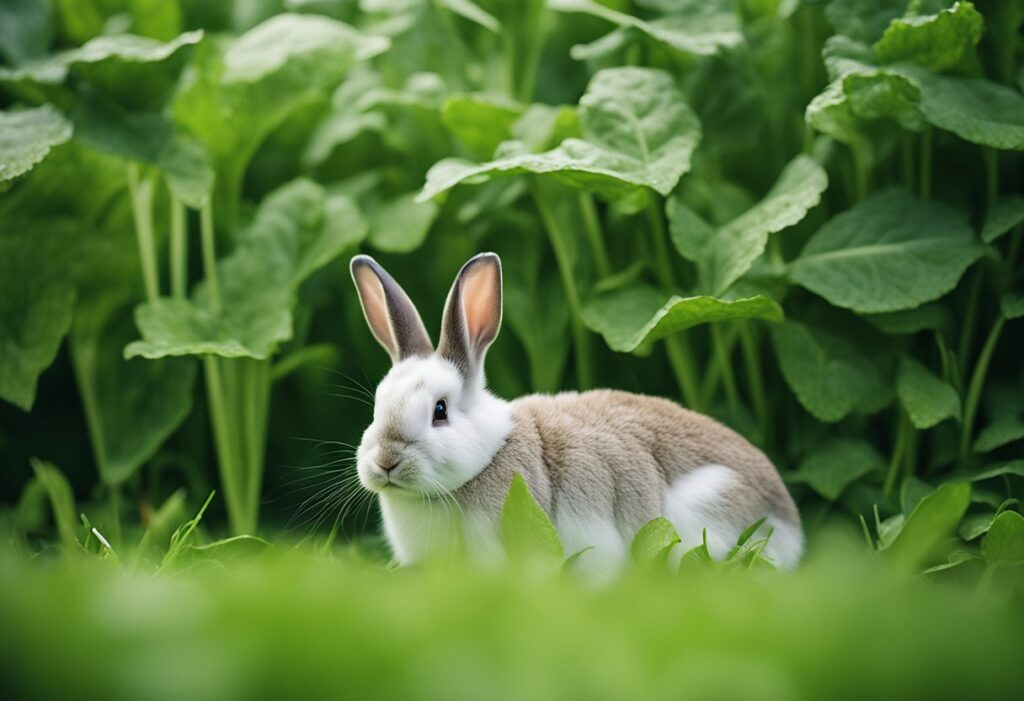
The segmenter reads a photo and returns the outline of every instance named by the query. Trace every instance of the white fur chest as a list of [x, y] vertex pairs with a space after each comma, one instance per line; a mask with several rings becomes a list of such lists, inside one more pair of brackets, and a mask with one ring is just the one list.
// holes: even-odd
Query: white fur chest
[[471, 510], [466, 511], [453, 500], [425, 499], [417, 495], [393, 494], [384, 493], [379, 496], [384, 530], [396, 561], [402, 565], [409, 565], [431, 558], [457, 555], [463, 551], [473, 559], [482, 562], [495, 562], [504, 558], [497, 522], [494, 517]]

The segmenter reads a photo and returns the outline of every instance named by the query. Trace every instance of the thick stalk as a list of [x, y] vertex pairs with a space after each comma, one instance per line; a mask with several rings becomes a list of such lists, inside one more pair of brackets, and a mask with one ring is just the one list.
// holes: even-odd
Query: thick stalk
[[883, 488], [883, 499], [888, 502], [894, 490], [903, 462], [908, 436], [910, 424], [906, 412], [902, 409], [898, 409], [900, 415], [897, 436], [895, 445], [886, 476]]
[[581, 191], [579, 195], [579, 203], [587, 237], [595, 263], [599, 278], [604, 278], [611, 274], [611, 266], [609, 256], [605, 245], [592, 196], [588, 192]]
[[931, 126], [926, 126], [922, 134], [921, 141], [920, 167], [919, 174], [919, 192], [921, 199], [926, 200], [930, 199], [931, 193], [932, 159], [932, 146], [933, 136]]
[[[696, 363], [690, 348], [677, 333], [666, 337], [665, 343], [670, 365], [686, 405], [695, 410], [700, 410], [702, 406], [699, 387], [695, 373]], [[672, 294], [676, 288], [666, 241], [667, 237], [657, 201], [652, 201], [647, 210], [656, 275], [664, 293]]]
[[170, 246], [171, 292], [173, 297], [179, 299], [185, 298], [187, 294], [187, 232], [186, 209], [184, 203], [172, 194], [171, 199]]
[[215, 312], [219, 313], [221, 302], [219, 284], [216, 263], [216, 251], [212, 207], [212, 202], [208, 200], [201, 209], [200, 216], [201, 239], [204, 273]]
[[711, 323], [711, 340], [716, 362], [720, 367], [727, 401], [731, 413], [735, 416], [739, 408], [738, 390], [733, 372], [730, 363], [731, 344], [727, 349], [719, 324]]
[[865, 154], [867, 147], [859, 143], [855, 143], [850, 146], [852, 156], [855, 180], [855, 191], [856, 201], [859, 202], [866, 198], [870, 188], [870, 172]]
[[999, 314], [980, 353], [972, 374], [964, 404], [964, 408], [959, 456], [961, 464], [965, 463], [970, 451], [970, 442], [981, 393], [991, 359], [1005, 323], [1005, 318]]
[[245, 436], [248, 443], [247, 456], [249, 472], [247, 483], [247, 506], [249, 510], [249, 517], [254, 527], [258, 523], [261, 489], [264, 466], [264, 457], [266, 434], [266, 422], [270, 385], [269, 360], [246, 360], [246, 391], [244, 395]]
[[132, 163], [127, 166], [127, 175], [134, 222], [147, 301], [155, 301], [159, 296], [159, 281], [153, 224], [153, 190], [151, 181], [140, 179], [139, 165]]
[[548, 235], [554, 254], [570, 309], [572, 329], [574, 339], [575, 365], [578, 389], [585, 390], [593, 386], [593, 372], [592, 349], [588, 333], [582, 321], [580, 297], [573, 274], [569, 252], [566, 247], [565, 233], [560, 227], [543, 194], [535, 184], [531, 183], [530, 190]]
[[740, 342], [750, 389], [751, 399], [758, 425], [765, 440], [767, 441], [770, 425], [768, 414], [766, 395], [757, 344], [751, 322], [743, 321], [740, 325]]
[[203, 358], [211, 423], [214, 433], [214, 443], [218, 458], [219, 473], [223, 487], [231, 529], [235, 535], [247, 533], [243, 507], [239, 500], [243, 491], [238, 481], [239, 473], [238, 465], [234, 453], [234, 446], [231, 433], [231, 425], [228, 417], [220, 365], [221, 359], [214, 356], [207, 356]]
[[974, 330], [982, 284], [982, 273], [977, 269], [972, 272], [972, 277], [968, 294], [964, 319], [959, 342], [957, 348], [957, 360], [959, 364], [961, 376], [966, 376], [968, 361], [974, 338]]

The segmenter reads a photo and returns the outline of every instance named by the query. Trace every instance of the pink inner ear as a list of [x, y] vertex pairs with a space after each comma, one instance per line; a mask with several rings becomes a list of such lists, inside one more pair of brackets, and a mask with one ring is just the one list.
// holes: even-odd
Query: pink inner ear
[[471, 344], [478, 347], [493, 340], [496, 335], [500, 317], [500, 282], [498, 268], [491, 264], [481, 264], [472, 267], [466, 274], [462, 287], [462, 301], [467, 333]]
[[355, 270], [355, 275], [365, 316], [373, 334], [382, 345], [394, 356], [397, 352], [397, 343], [392, 333], [391, 327], [383, 285], [369, 267], [360, 267]]

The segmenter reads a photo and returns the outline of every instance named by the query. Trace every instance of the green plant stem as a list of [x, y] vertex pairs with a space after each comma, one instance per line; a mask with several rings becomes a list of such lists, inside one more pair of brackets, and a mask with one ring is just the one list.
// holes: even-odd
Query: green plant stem
[[896, 440], [884, 483], [883, 490], [883, 499], [888, 502], [893, 493], [901, 467], [904, 463], [904, 454], [907, 445], [910, 423], [906, 411], [899, 407], [899, 421]]
[[[699, 411], [703, 405], [695, 372], [695, 361], [691, 349], [677, 333], [664, 338], [670, 364], [686, 406]], [[676, 288], [667, 245], [667, 236], [657, 201], [653, 200], [647, 208], [655, 271], [663, 291], [667, 294], [672, 294]]]
[[998, 151], [990, 147], [982, 147], [982, 151], [986, 180], [986, 200], [989, 211], [997, 199], [998, 193]]
[[153, 229], [153, 193], [152, 182], [141, 180], [138, 164], [132, 163], [127, 166], [127, 175], [135, 229], [146, 296], [148, 301], [155, 301], [159, 296], [159, 280]]
[[755, 415], [763, 437], [767, 440], [770, 429], [770, 423], [768, 415], [766, 395], [757, 342], [751, 322], [743, 321], [739, 325], [741, 347]]
[[212, 206], [212, 202], [208, 200], [200, 210], [200, 219], [201, 239], [204, 273], [215, 312], [219, 313], [221, 305], [220, 291], [216, 263], [216, 250]]
[[867, 163], [865, 152], [867, 147], [856, 142], [850, 146], [853, 164], [853, 168], [855, 180], [855, 193], [856, 201], [859, 202], [866, 198], [870, 189], [870, 170]]
[[211, 422], [214, 432], [214, 442], [218, 458], [219, 471], [224, 491], [230, 525], [233, 533], [242, 534], [246, 532], [245, 526], [244, 508], [239, 501], [243, 491], [238, 481], [240, 473], [234, 450], [221, 370], [221, 359], [214, 356], [205, 356], [204, 366]]
[[964, 404], [962, 427], [959, 456], [961, 464], [965, 463], [969, 454], [974, 421], [976, 416], [979, 402], [985, 379], [992, 357], [1005, 323], [1005, 318], [999, 314], [979, 355], [972, 374]]
[[979, 301], [982, 285], [982, 275], [979, 269], [975, 269], [972, 274], [966, 305], [964, 320], [957, 349], [957, 359], [961, 375], [966, 376], [969, 355], [972, 347]]
[[730, 411], [733, 415], [737, 414], [739, 407], [738, 391], [735, 379], [730, 363], [731, 344], [727, 349], [719, 324], [712, 323], [710, 326], [712, 346], [716, 361], [720, 368], [727, 401]]
[[258, 521], [262, 480], [264, 468], [264, 452], [266, 436], [266, 424], [270, 385], [270, 359], [246, 359], [245, 364], [245, 392], [243, 396], [242, 413], [245, 417], [245, 435], [248, 446], [247, 457], [249, 472], [247, 482], [247, 505], [249, 517], [254, 527]]
[[121, 518], [122, 496], [120, 485], [110, 485], [110, 506], [112, 514], [111, 536], [110, 540], [117, 548], [124, 544], [121, 537]]
[[913, 139], [911, 133], [904, 133], [901, 139], [900, 159], [901, 177], [903, 182], [903, 186], [909, 191], [913, 191], [914, 185]]
[[591, 340], [582, 320], [580, 296], [573, 273], [569, 251], [566, 246], [565, 232], [560, 227], [543, 194], [534, 182], [530, 182], [530, 190], [548, 235], [554, 254], [568, 302], [570, 307], [575, 356], [575, 365], [578, 390], [586, 390], [593, 386], [593, 365]]
[[931, 126], [926, 126], [922, 134], [921, 139], [920, 167], [919, 172], [919, 194], [921, 199], [926, 200], [930, 199], [931, 191], [933, 134]]
[[599, 278], [607, 277], [612, 272], [609, 256], [606, 248], [593, 199], [589, 193], [581, 191], [578, 197], [585, 230], [594, 260]]
[[171, 195], [170, 246], [171, 290], [173, 298], [182, 299], [187, 296], [187, 262], [188, 258], [186, 208], [183, 202], [176, 197]]

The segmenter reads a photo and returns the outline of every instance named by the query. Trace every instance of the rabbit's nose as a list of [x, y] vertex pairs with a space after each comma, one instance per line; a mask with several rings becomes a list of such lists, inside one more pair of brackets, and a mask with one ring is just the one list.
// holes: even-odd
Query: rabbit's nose
[[394, 469], [400, 464], [401, 460], [399, 460], [390, 465], [385, 465], [377, 462], [378, 465], [384, 472], [389, 474]]

